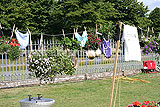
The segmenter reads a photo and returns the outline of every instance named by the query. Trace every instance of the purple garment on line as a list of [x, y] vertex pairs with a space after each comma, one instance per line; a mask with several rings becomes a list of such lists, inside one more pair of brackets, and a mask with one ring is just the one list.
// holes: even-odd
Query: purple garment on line
[[106, 39], [104, 38], [101, 49], [106, 58], [110, 58], [112, 54], [111, 50], [111, 46], [110, 39], [108, 41], [104, 40]]

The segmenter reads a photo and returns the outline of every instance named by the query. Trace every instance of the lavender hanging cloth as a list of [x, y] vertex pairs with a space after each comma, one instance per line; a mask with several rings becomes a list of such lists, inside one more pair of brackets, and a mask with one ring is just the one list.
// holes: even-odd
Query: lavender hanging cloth
[[112, 54], [111, 48], [110, 37], [108, 41], [104, 40], [106, 39], [104, 38], [101, 49], [106, 58], [110, 58]]

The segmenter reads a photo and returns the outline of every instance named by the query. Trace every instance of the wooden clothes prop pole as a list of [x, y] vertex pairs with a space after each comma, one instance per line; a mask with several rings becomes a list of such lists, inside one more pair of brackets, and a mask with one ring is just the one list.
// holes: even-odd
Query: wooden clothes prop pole
[[31, 37], [31, 33], [29, 29], [27, 28], [29, 35], [30, 41], [29, 39], [30, 45], [30, 49], [32, 52], [32, 44]]
[[120, 41], [121, 31], [122, 26], [122, 22], [119, 22], [120, 33], [119, 34], [119, 39], [116, 44], [116, 53], [114, 67], [113, 76], [112, 81], [112, 85], [110, 99], [110, 106], [108, 107], [112, 107], [113, 95], [114, 90], [115, 78], [116, 70], [117, 66], [118, 54], [119, 45]]
[[[120, 74], [121, 68], [120, 71], [118, 73], [118, 80], [116, 86], [115, 98], [114, 99], [113, 107], [115, 107], [116, 103], [117, 95], [118, 91], [118, 89], [120, 93], [119, 86], [120, 78]], [[119, 98], [120, 100], [120, 95]], [[119, 105], [119, 107], [120, 107], [120, 106]]]

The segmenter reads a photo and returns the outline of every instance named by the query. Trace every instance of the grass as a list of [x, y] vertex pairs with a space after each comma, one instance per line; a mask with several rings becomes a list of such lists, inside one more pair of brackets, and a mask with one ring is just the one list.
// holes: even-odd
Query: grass
[[[6, 89], [1, 89], [0, 92], [0, 107], [20, 107], [19, 101], [22, 99], [29, 97], [26, 95], [32, 94], [33, 98], [34, 97], [38, 96], [36, 94], [40, 93], [45, 98], [50, 98], [55, 99], [55, 103], [52, 107], [109, 107], [110, 96], [111, 86], [111, 79], [107, 78], [103, 80], [89, 80], [81, 82], [64, 83], [50, 84], [40, 86], [36, 85], [28, 87], [22, 87]], [[160, 101], [160, 90], [159, 92], [160, 86], [160, 74], [140, 74], [130, 78], [136, 78], [149, 81], [152, 83], [146, 83], [138, 81], [135, 81], [132, 83], [128, 81], [121, 81], [120, 92], [121, 103], [121, 107], [126, 107], [126, 106], [134, 101], [140, 101], [142, 102], [146, 100], [155, 101]], [[118, 104], [118, 99], [117, 101], [116, 105], [117, 103]], [[118, 105], [117, 104], [116, 107], [118, 107]]]

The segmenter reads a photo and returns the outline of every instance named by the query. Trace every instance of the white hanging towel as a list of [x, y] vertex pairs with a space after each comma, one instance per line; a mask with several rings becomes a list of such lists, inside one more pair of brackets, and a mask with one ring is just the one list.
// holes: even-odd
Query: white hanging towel
[[24, 49], [28, 46], [29, 42], [29, 33], [28, 32], [25, 34], [23, 34], [17, 30], [15, 31], [16, 37], [17, 39], [20, 44], [20, 49]]
[[125, 61], [135, 60], [137, 61], [141, 61], [141, 52], [139, 42], [137, 29], [138, 28], [127, 25], [124, 25], [123, 35], [122, 40], [126, 41], [125, 42], [124, 45]]

